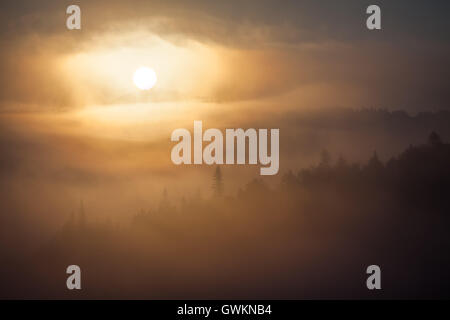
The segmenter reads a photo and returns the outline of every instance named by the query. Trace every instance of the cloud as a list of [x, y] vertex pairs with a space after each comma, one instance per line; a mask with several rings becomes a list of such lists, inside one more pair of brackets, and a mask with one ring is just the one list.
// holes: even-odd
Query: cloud
[[[65, 3], [60, 1], [5, 1], [1, 3], [0, 24], [1, 44], [4, 49], [0, 55], [0, 108], [4, 110], [69, 109], [93, 102], [102, 104], [111, 102], [106, 84], [90, 82], [81, 90], [67, 74], [61, 73], [59, 62], [61, 58], [87, 51], [100, 41], [106, 48], [120, 45], [139, 46], [134, 39], [114, 44], [114, 35], [131, 35], [138, 30], [150, 37], [155, 35], [179, 47], [185, 47], [188, 42], [197, 42], [216, 50], [224, 70], [217, 81], [199, 77], [195, 80], [205, 88], [188, 94], [171, 89], [157, 94], [159, 100], [199, 99], [208, 101], [225, 102], [247, 100], [260, 100], [297, 91], [309, 96], [318, 88], [334, 88], [354, 97], [355, 103], [409, 108], [411, 110], [448, 107], [449, 94], [448, 86], [449, 46], [445, 38], [450, 28], [445, 13], [450, 10], [448, 1], [436, 1], [432, 4], [422, 1], [378, 1], [382, 9], [383, 29], [379, 32], [370, 32], [365, 27], [365, 9], [370, 2], [353, 0], [342, 3], [334, 1], [244, 1], [228, 1], [224, 2], [196, 0], [178, 1], [152, 1], [134, 0], [125, 2], [112, 0], [86, 1], [74, 1], [82, 7], [82, 30], [76, 33], [65, 29]], [[321, 93], [323, 104], [333, 104], [332, 91]], [[342, 105], [353, 101], [334, 101]]]
[[[335, 1], [293, 0], [280, 2], [271, 0], [240, 1], [234, 0], [222, 2], [203, 0], [185, 0], [181, 1], [163, 0], [152, 1], [142, 0], [121, 1], [115, 0], [103, 0], [89, 1], [71, 1], [70, 4], [79, 4], [82, 10], [85, 33], [108, 29], [115, 25], [124, 23], [135, 24], [145, 23], [155, 27], [154, 20], [165, 19], [168, 24], [165, 32], [192, 35], [209, 38], [221, 43], [232, 38], [237, 39], [244, 35], [239, 32], [254, 28], [261, 30], [278, 30], [282, 33], [272, 33], [278, 38], [278, 42], [319, 42], [323, 40], [352, 41], [356, 39], [367, 38], [369, 34], [365, 28], [365, 9], [372, 3], [368, 1], [352, 0], [341, 3]], [[450, 8], [448, 1], [440, 0], [429, 3], [418, 0], [404, 0], [394, 1], [381, 0], [376, 3], [382, 8], [384, 32], [380, 38], [402, 37], [407, 35], [429, 39], [445, 39], [450, 23], [446, 14]], [[18, 2], [11, 0], [4, 0], [2, 4], [2, 33], [7, 34], [20, 35], [27, 32], [48, 33], [65, 32], [65, 9], [68, 4], [57, 0], [35, 1], [30, 0]], [[297, 30], [289, 33], [285, 30]]]

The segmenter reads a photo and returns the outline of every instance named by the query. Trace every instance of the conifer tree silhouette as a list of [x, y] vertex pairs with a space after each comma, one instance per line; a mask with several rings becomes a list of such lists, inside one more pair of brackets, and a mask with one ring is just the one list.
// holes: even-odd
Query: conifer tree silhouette
[[439, 146], [443, 144], [443, 143], [440, 137], [437, 133], [433, 131], [430, 135], [428, 139], [428, 143], [433, 147]]
[[217, 166], [213, 177], [214, 182], [213, 184], [213, 188], [215, 196], [222, 196], [223, 192], [223, 178], [220, 167], [221, 166]]

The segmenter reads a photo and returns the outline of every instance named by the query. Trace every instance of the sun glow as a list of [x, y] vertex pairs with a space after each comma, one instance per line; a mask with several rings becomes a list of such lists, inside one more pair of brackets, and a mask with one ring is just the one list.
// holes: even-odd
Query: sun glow
[[148, 90], [152, 88], [156, 84], [157, 80], [157, 76], [154, 70], [147, 67], [139, 67], [135, 72], [133, 76], [133, 80], [135, 84], [139, 89], [144, 90]]
[[[221, 58], [215, 48], [192, 41], [187, 41], [182, 44], [177, 44], [146, 34], [130, 35], [127, 40], [121, 36], [107, 36], [108, 41], [104, 40], [86, 46], [75, 54], [66, 56], [60, 60], [61, 69], [71, 88], [71, 92], [83, 98], [82, 104], [86, 106], [99, 105], [126, 104], [191, 100], [210, 96], [222, 78]], [[152, 94], [146, 94], [150, 88]], [[191, 81], [194, 74], [196, 81]]]

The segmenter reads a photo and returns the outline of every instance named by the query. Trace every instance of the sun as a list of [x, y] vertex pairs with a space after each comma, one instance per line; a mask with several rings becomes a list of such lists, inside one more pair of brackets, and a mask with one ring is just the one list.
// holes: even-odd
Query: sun
[[157, 80], [157, 76], [154, 70], [147, 67], [140, 67], [134, 72], [133, 79], [134, 83], [139, 89], [144, 90], [148, 90], [150, 89], [156, 84]]

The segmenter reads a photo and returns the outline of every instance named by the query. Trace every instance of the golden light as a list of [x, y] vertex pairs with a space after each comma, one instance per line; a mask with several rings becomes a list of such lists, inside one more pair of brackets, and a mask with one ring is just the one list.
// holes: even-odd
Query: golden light
[[156, 83], [157, 82], [157, 78], [156, 74], [154, 70], [147, 67], [139, 67], [135, 72], [133, 76], [133, 80], [135, 84], [139, 89], [144, 90], [148, 90], [152, 88]]
[[[94, 108], [102, 106], [109, 108], [115, 105], [127, 105], [152, 103], [169, 102], [178, 104], [182, 102], [204, 101], [214, 94], [224, 78], [223, 63], [220, 53], [216, 48], [193, 41], [186, 41], [181, 44], [175, 43], [153, 36], [147, 32], [137, 32], [120, 35], [110, 34], [85, 46], [75, 53], [62, 56], [57, 62], [60, 71], [74, 95], [81, 98], [77, 103], [84, 108]], [[152, 89], [152, 94], [139, 94], [135, 91], [144, 91]], [[125, 113], [133, 113], [130, 107]], [[194, 74], [197, 81], [191, 81]]]

